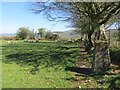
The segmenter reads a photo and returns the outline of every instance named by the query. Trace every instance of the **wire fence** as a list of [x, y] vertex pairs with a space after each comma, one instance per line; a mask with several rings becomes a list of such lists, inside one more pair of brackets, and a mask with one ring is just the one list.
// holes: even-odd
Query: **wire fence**
[[[116, 47], [116, 48], [120, 48], [120, 41], [118, 41], [117, 35], [114, 35], [115, 33], [113, 33], [113, 31], [109, 30], [104, 31], [105, 31], [108, 39], [108, 42], [109, 42], [110, 47]], [[114, 32], [119, 33], [117, 31]], [[113, 35], [114, 35], [114, 36]]]

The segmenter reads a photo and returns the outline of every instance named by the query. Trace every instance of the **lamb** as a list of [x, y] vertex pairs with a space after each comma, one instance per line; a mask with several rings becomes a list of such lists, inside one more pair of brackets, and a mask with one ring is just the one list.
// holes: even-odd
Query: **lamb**
[[9, 45], [13, 43], [13, 41], [9, 41], [7, 42]]
[[36, 40], [36, 42], [39, 42], [39, 40]]
[[24, 42], [27, 42], [29, 40], [25, 39], [24, 38]]
[[27, 42], [32, 42], [29, 40], [27, 40]]
[[73, 43], [75, 41], [68, 40], [69, 43]]

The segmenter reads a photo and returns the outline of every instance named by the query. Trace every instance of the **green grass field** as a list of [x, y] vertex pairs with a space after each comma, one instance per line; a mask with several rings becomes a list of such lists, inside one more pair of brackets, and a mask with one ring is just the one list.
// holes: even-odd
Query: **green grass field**
[[[79, 86], [82, 88], [104, 88], [113, 87], [111, 88], [117, 87], [120, 85], [118, 80], [120, 74], [110, 75], [109, 76], [108, 72], [114, 69], [110, 69], [110, 70], [105, 72], [102, 74], [89, 74], [89, 75], [74, 71], [68, 70], [65, 68], [78, 68], [74, 66], [75, 63], [80, 60], [80, 56], [79, 56], [78, 52], [80, 45], [80, 43], [76, 43], [58, 42], [45, 42], [33, 43], [29, 43], [21, 41], [17, 41], [16, 43], [9, 45], [8, 45], [6, 41], [2, 41], [2, 60], [3, 58], [2, 65], [2, 88], [75, 88]], [[113, 83], [112, 80], [116, 80], [117, 84], [114, 85], [114, 81]], [[34, 67], [37, 66], [37, 68]]]

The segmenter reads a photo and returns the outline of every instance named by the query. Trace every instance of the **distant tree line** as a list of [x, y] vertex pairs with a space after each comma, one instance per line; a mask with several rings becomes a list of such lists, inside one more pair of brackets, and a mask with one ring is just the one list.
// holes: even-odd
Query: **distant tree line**
[[32, 30], [28, 30], [30, 29], [25, 27], [20, 27], [17, 32], [16, 35], [16, 39], [18, 40], [31, 39], [39, 39], [37, 40], [42, 39], [47, 39], [56, 40], [60, 38], [60, 36], [58, 34], [50, 32], [51, 31], [46, 31], [46, 29], [44, 28], [38, 28], [38, 32], [37, 34], [34, 30], [30, 31]]

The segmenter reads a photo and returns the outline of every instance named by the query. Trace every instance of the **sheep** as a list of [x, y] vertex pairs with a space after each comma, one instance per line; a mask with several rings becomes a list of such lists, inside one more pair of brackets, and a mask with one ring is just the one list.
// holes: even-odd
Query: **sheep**
[[69, 43], [73, 43], [75, 41], [68, 40]]
[[36, 40], [33, 40], [33, 44], [35, 41]]
[[61, 42], [63, 40], [58, 39], [57, 42]]
[[32, 43], [35, 41], [31, 40], [29, 41]]
[[29, 40], [25, 39], [24, 38], [24, 42], [27, 42]]
[[28, 42], [34, 42], [32, 40], [28, 40]]
[[83, 40], [80, 39], [75, 39], [74, 42], [79, 42]]
[[36, 42], [39, 42], [39, 40], [36, 40]]
[[9, 45], [13, 43], [13, 41], [9, 41], [7, 42]]

